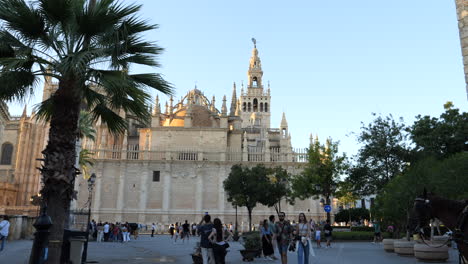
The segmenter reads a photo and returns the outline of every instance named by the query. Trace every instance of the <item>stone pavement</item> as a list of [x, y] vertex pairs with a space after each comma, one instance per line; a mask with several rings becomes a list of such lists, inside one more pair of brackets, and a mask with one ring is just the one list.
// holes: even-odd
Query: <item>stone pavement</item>
[[[101, 243], [91, 242], [89, 250], [88, 261], [96, 261], [103, 264], [108, 264], [131, 263], [137, 264], [156, 263], [171, 263], [192, 264], [190, 254], [199, 238], [191, 239], [190, 242], [183, 244], [179, 241], [175, 246], [168, 235], [159, 235], [152, 238], [147, 235], [143, 235], [138, 240], [125, 243]], [[330, 264], [356, 264], [360, 263], [379, 264], [405, 264], [420, 263], [413, 257], [401, 257], [393, 253], [385, 253], [381, 244], [373, 244], [369, 242], [337, 242], [332, 245], [333, 247], [329, 249], [322, 248], [320, 249], [315, 248], [316, 256], [311, 263]], [[8, 243], [5, 250], [0, 253], [0, 264], [26, 264], [29, 257], [32, 241], [21, 240]], [[231, 242], [231, 246], [225, 262], [231, 264], [243, 263], [239, 251], [242, 247], [239, 243]], [[450, 250], [450, 259], [447, 263], [457, 263], [457, 252], [454, 250]], [[289, 253], [289, 263], [296, 264], [297, 260], [296, 254]], [[280, 261], [269, 261], [261, 259], [256, 259], [253, 263], [280, 263]]]

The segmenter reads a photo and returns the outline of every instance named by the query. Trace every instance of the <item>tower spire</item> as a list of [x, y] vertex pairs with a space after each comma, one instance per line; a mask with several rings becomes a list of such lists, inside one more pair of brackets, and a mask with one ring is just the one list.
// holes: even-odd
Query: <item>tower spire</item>
[[160, 114], [161, 111], [160, 106], [159, 100], [159, 96], [157, 95], [155, 100], [155, 104], [153, 112], [153, 115], [157, 115]]
[[256, 39], [252, 37], [252, 42], [254, 43], [254, 47], [252, 51], [252, 55], [250, 59], [249, 65], [248, 76], [248, 89], [255, 88], [253, 89], [258, 88], [263, 89], [262, 83], [262, 79], [263, 73], [261, 65], [261, 61], [258, 55], [258, 51], [256, 47]]
[[231, 101], [230, 112], [230, 116], [234, 116], [235, 114], [235, 113], [237, 106], [237, 101], [236, 88], [236, 84], [234, 81], [233, 86], [233, 91]]
[[222, 116], [226, 116], [227, 114], [226, 98], [226, 97], [224, 94], [222, 108], [221, 107], [221, 112]]
[[282, 128], [287, 128], [288, 126], [286, 118], [284, 111], [282, 117], [282, 118], [280, 126]]
[[213, 112], [217, 111], [216, 110], [215, 105], [215, 97], [213, 94], [210, 110]]

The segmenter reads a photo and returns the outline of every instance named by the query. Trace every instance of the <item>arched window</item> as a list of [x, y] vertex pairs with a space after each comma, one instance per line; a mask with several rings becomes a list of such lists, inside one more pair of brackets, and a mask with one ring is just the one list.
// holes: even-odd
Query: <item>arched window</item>
[[1, 153], [1, 157], [0, 164], [3, 165], [10, 165], [12, 161], [13, 147], [14, 146], [10, 143], [4, 143], [2, 146]]
[[253, 81], [252, 85], [253, 87], [257, 87], [257, 82], [258, 84], [257, 79], [257, 77], [253, 77]]
[[251, 112], [251, 104], [252, 103], [248, 102], [248, 112]]
[[246, 112], [246, 102], [244, 102], [243, 105], [242, 111], [245, 112]]
[[255, 98], [254, 97], [253, 104], [253, 111], [256, 112], [258, 111], [258, 100]]
[[264, 106], [264, 111], [267, 112], [268, 112], [268, 103], [265, 103]]
[[263, 103], [260, 103], [260, 112], [263, 112]]

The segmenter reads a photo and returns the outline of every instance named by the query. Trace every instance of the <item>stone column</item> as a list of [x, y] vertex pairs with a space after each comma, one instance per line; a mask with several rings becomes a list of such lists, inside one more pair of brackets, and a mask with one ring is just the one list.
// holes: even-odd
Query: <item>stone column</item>
[[463, 60], [465, 77], [467, 97], [468, 97], [468, 0], [455, 0], [456, 6], [457, 15], [459, 30], [461, 44]]
[[[125, 178], [126, 166], [126, 162], [122, 160], [121, 162], [120, 160], [120, 167], [118, 179], [118, 183], [117, 190], [118, 188], [117, 194], [116, 213], [117, 211], [116, 217], [116, 221], [121, 222], [122, 222], [123, 218], [124, 200], [125, 196], [126, 176]], [[125, 147], [126, 149], [126, 144]]]
[[227, 173], [226, 172], [226, 168], [225, 166], [220, 164], [219, 170], [218, 185], [218, 209], [220, 214], [224, 214], [225, 212], [225, 194], [223, 186], [223, 182], [226, 177]]
[[[195, 173], [197, 173], [196, 178], [196, 210], [197, 212], [201, 212], [203, 209], [203, 179], [204, 175], [202, 173], [198, 173], [198, 167]], [[200, 165], [195, 165], [198, 166], [202, 166]]]
[[146, 161], [143, 165], [143, 171], [141, 177], [140, 186], [139, 207], [140, 213], [138, 214], [140, 223], [144, 223], [145, 221], [146, 215], [147, 214], [141, 213], [145, 211], [147, 205], [147, 201], [149, 184], [149, 171], [148, 164]]
[[93, 210], [92, 214], [96, 215], [97, 213], [99, 216], [99, 211], [101, 207], [101, 194], [104, 190], [103, 189], [102, 180], [104, 176], [103, 175], [103, 162], [101, 162], [97, 164], [96, 173], [96, 180], [95, 187], [93, 191], [93, 201], [92, 199], [93, 206]]
[[171, 196], [170, 198], [171, 190], [171, 171], [170, 164], [166, 162], [166, 170], [164, 171], [163, 178], [164, 189], [163, 190], [163, 211], [167, 212], [168, 211], [169, 211], [171, 206], [170, 202]]

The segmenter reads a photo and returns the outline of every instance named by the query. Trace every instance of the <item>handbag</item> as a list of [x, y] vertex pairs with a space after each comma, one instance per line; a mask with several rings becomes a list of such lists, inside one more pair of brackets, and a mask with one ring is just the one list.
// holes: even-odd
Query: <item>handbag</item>
[[230, 247], [230, 244], [227, 242], [225, 242], [224, 247], [226, 249]]

